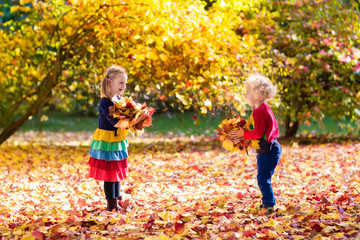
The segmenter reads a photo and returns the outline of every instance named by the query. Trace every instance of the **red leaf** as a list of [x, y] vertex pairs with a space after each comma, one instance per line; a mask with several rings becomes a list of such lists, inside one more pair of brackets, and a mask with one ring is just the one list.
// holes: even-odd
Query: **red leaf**
[[349, 195], [346, 193], [344, 193], [344, 194], [340, 196], [337, 200], [341, 202], [341, 201], [345, 201], [349, 200]]
[[357, 215], [356, 219], [355, 220], [356, 223], [359, 223], [360, 221], [360, 215]]
[[119, 226], [120, 225], [126, 224], [125, 220], [122, 218], [120, 218], [119, 222]]
[[336, 192], [337, 194], [338, 190], [336, 186], [337, 185], [332, 184], [330, 187], [330, 191], [334, 192], [335, 194]]
[[77, 205], [78, 203], [81, 207], [82, 206], [86, 205], [86, 203], [85, 199], [81, 199], [79, 198], [77, 202]]
[[207, 232], [207, 227], [205, 226], [206, 227], [199, 226], [195, 226], [197, 227], [193, 227], [192, 230], [196, 232], [201, 235], [205, 234], [206, 230]]
[[310, 222], [309, 224], [312, 229], [317, 231], [318, 232], [322, 230], [324, 228], [322, 227], [321, 227], [319, 223], [315, 222]]
[[134, 190], [134, 188], [133, 187], [129, 187], [123, 191], [126, 192], [124, 193], [131, 194]]
[[126, 104], [126, 108], [134, 108], [134, 106], [131, 102], [127, 102]]
[[249, 230], [244, 233], [244, 237], [249, 237], [255, 235], [256, 232], [253, 230]]
[[36, 240], [40, 240], [44, 239], [44, 234], [42, 232], [38, 231], [34, 230], [36, 231], [34, 231], [30, 234], [32, 234], [32, 236], [34, 236]]
[[153, 215], [150, 215], [148, 222], [144, 224], [145, 229], [146, 228], [150, 228], [154, 225], [155, 219]]
[[107, 109], [109, 109], [109, 116], [113, 116], [114, 112], [114, 108], [115, 107], [111, 106]]
[[185, 222], [181, 221], [180, 222], [176, 222], [175, 225], [175, 231], [176, 233], [180, 233], [184, 230], [185, 224]]
[[240, 199], [244, 198], [246, 196], [240, 192], [238, 193], [237, 194], [237, 198]]

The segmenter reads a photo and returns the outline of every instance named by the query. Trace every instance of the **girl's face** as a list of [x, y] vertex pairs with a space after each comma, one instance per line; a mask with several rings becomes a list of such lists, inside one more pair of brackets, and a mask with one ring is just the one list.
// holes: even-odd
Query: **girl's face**
[[254, 106], [256, 107], [260, 105], [261, 104], [261, 100], [260, 102], [258, 95], [259, 97], [258, 91], [257, 93], [256, 89], [246, 89], [246, 98], [248, 102], [248, 103], [250, 106]]
[[114, 97], [116, 95], [120, 95], [121, 97], [126, 89], [127, 77], [127, 75], [123, 73], [122, 74], [118, 74], [111, 78], [109, 86], [110, 87], [109, 92], [111, 95], [111, 97]]

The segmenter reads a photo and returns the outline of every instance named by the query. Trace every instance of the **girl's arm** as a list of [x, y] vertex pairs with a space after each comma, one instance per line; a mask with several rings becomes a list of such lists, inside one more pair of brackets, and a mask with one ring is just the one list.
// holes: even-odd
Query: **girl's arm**
[[104, 104], [101, 103], [99, 107], [99, 113], [104, 115], [108, 122], [109, 121], [114, 127], [118, 122], [119, 120], [115, 118], [114, 117], [109, 115], [110, 111], [109, 110], [110, 105], [104, 103]]
[[145, 113], [140, 115], [135, 121], [128, 124], [123, 125], [120, 123], [124, 120], [120, 120], [113, 126], [115, 127], [124, 129], [128, 127], [134, 126], [135, 125], [146, 118], [148, 115], [148, 114], [146, 111]]

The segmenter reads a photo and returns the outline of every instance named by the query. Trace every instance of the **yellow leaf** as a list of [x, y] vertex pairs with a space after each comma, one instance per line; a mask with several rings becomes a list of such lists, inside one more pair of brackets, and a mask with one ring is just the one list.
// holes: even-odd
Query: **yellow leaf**
[[158, 214], [164, 221], [170, 222], [171, 220], [171, 212], [167, 211], [164, 211]]
[[10, 13], [12, 13], [18, 11], [20, 7], [18, 6], [12, 6], [10, 9]]
[[275, 225], [276, 223], [277, 225], [277, 221], [271, 218], [270, 218], [268, 222], [263, 224], [264, 226], [269, 227], [274, 227]]
[[151, 52], [148, 54], [148, 58], [152, 60], [157, 61], [158, 60], [158, 56], [153, 52]]
[[222, 142], [225, 141], [226, 137], [226, 135], [222, 135], [220, 138], [220, 142], [221, 140]]
[[323, 230], [324, 233], [329, 233], [336, 230], [338, 228], [334, 226], [326, 226]]
[[31, 234], [33, 233], [28, 233], [24, 235], [21, 239], [22, 240], [36, 240], [36, 237]]
[[278, 235], [276, 232], [269, 230], [267, 236], [269, 236], [271, 238], [276, 238]]
[[201, 112], [202, 114], [206, 114], [208, 110], [204, 107], [201, 107]]
[[21, 228], [22, 227], [16, 227], [13, 232], [14, 235], [19, 235], [23, 234], [23, 232]]
[[334, 234], [335, 237], [340, 238], [344, 236], [346, 234], [343, 232], [338, 232]]
[[222, 146], [225, 150], [232, 151], [233, 151], [234, 147], [232, 141], [228, 139], [227, 139], [223, 142]]
[[260, 149], [259, 142], [259, 140], [252, 140], [251, 142], [251, 146], [255, 148], [256, 149]]
[[47, 119], [49, 119], [47, 115], [42, 115], [40, 119], [40, 122], [44, 122], [49, 120]]
[[205, 211], [209, 211], [209, 210], [211, 207], [210, 203], [208, 202], [207, 201], [204, 205], [204, 209]]
[[159, 235], [159, 239], [162, 240], [169, 240], [173, 238], [170, 238], [166, 235], [162, 233], [162, 234]]
[[30, 3], [31, 3], [31, 0], [20, 0], [20, 4], [23, 5]]

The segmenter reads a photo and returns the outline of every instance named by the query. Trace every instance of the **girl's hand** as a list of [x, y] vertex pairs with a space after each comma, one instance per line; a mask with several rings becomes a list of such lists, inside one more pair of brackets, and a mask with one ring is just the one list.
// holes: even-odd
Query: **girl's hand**
[[231, 130], [230, 133], [230, 137], [231, 139], [235, 139], [240, 138], [244, 136], [244, 130], [242, 129], [238, 129], [240, 130]]
[[120, 126], [121, 120], [119, 120], [114, 126], [115, 128], [119, 128]]
[[130, 126], [133, 126], [147, 118], [149, 113], [147, 111], [143, 113], [137, 117], [136, 121], [131, 123]]
[[122, 130], [126, 129], [129, 125], [127, 121], [124, 121], [120, 120], [113, 126]]
[[143, 120], [148, 117], [148, 112], [147, 111], [143, 114], [142, 114], [138, 117], [139, 121]]

